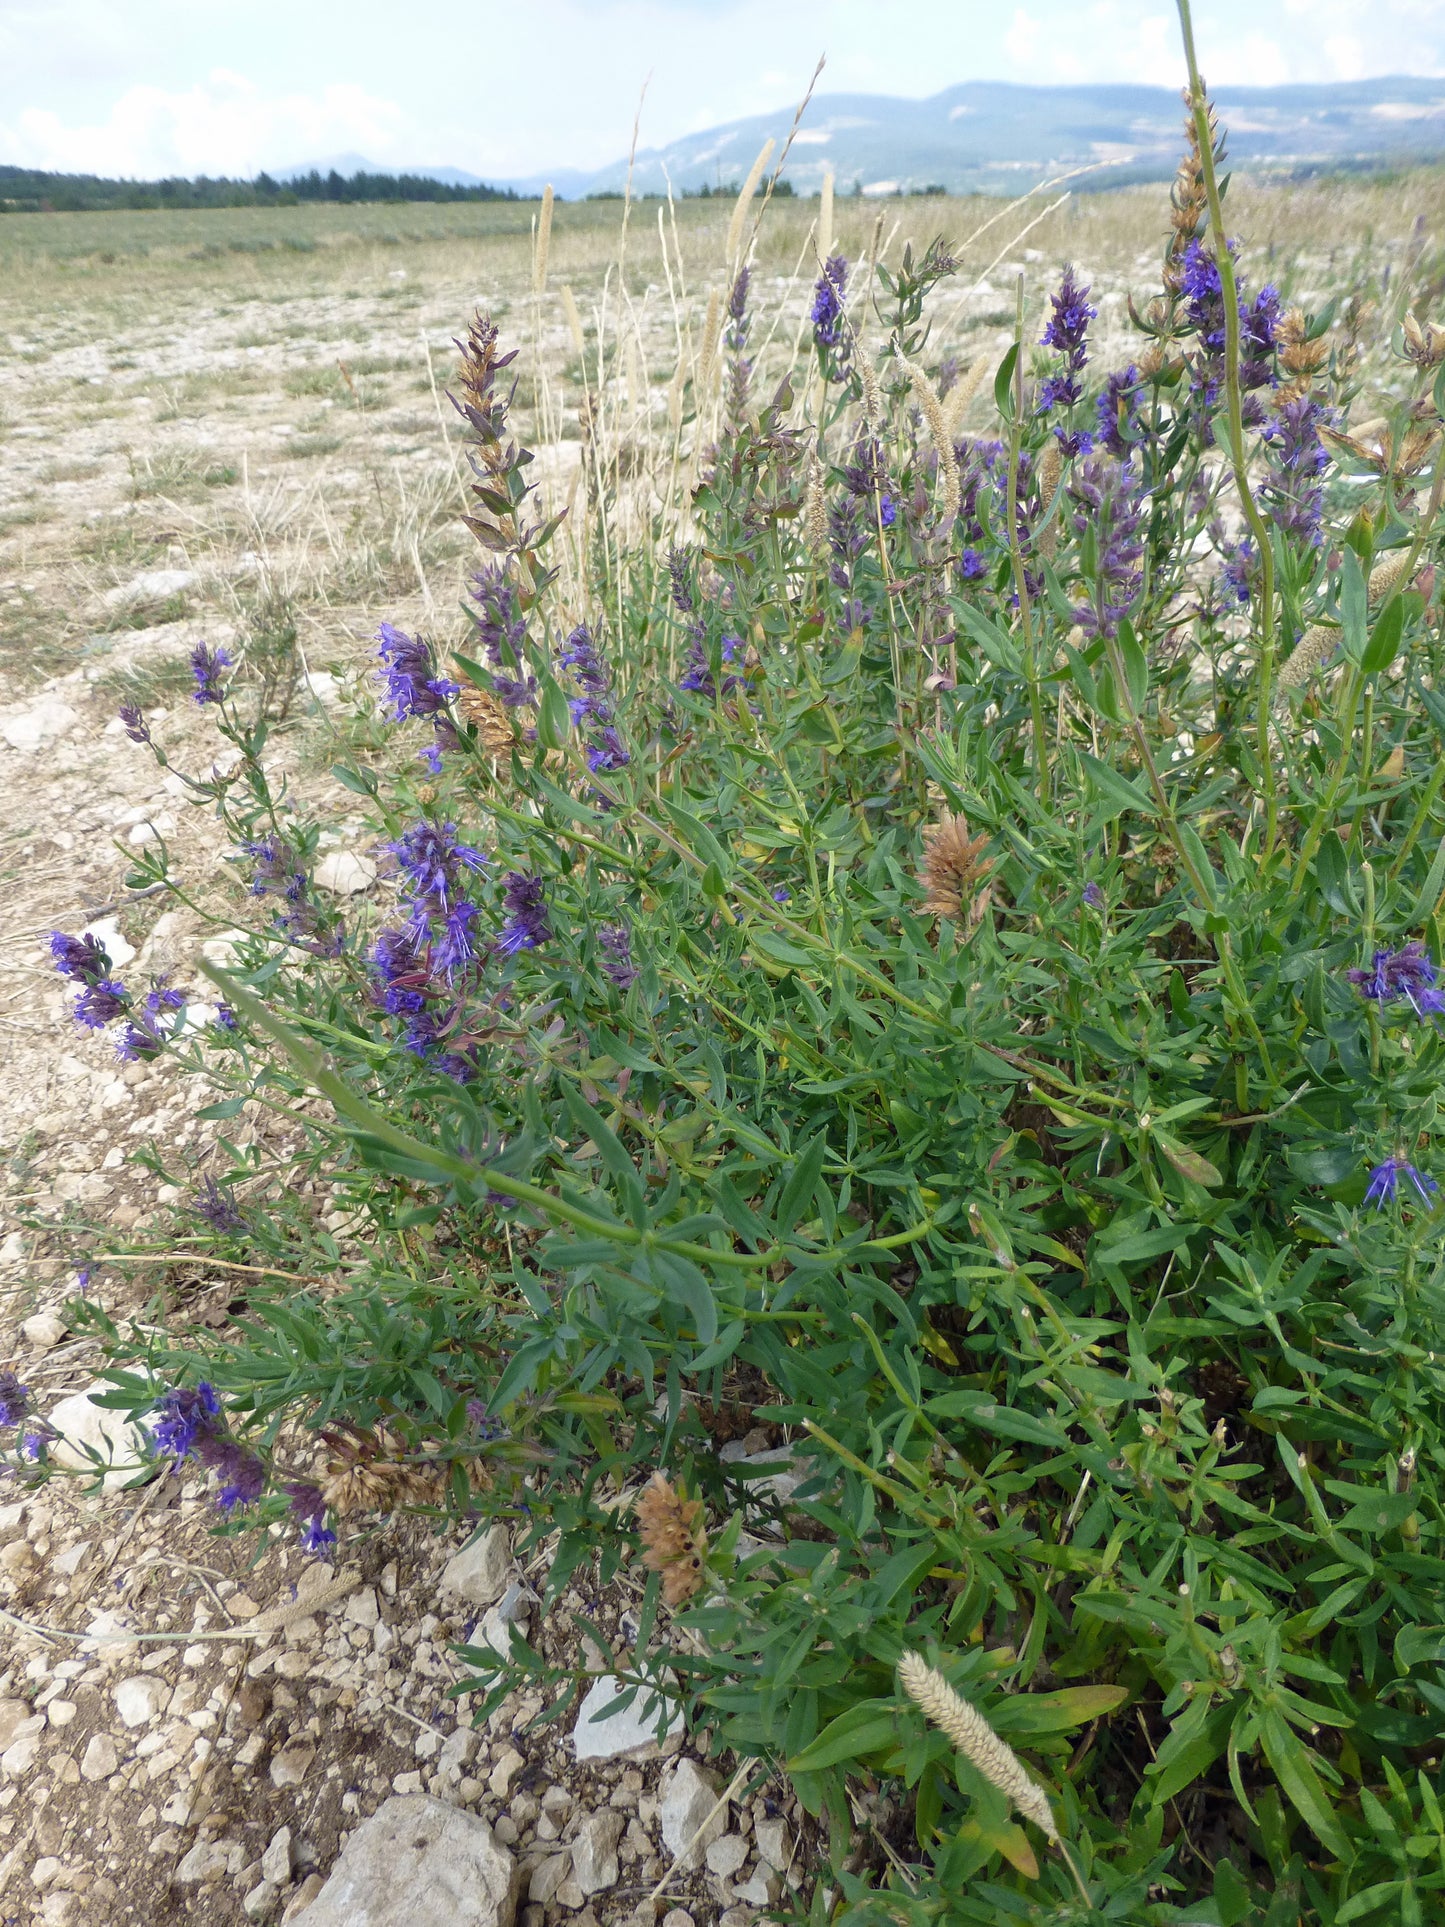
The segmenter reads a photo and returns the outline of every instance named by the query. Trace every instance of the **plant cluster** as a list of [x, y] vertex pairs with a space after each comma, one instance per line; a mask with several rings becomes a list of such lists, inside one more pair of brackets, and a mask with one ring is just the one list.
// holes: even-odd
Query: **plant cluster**
[[[456, 397], [471, 441], [477, 569], [463, 638], [380, 633], [378, 698], [407, 753], [338, 765], [388, 857], [380, 903], [343, 919], [311, 886], [316, 836], [267, 775], [241, 669], [198, 654], [195, 688], [239, 756], [195, 786], [220, 809], [259, 913], [208, 1025], [131, 995], [84, 940], [56, 940], [82, 1022], [124, 1025], [227, 1085], [218, 1119], [254, 1098], [289, 1112], [365, 1227], [366, 1259], [337, 1290], [259, 1289], [230, 1333], [111, 1338], [117, 1391], [166, 1453], [216, 1468], [226, 1530], [291, 1515], [313, 1549], [401, 1504], [510, 1520], [532, 1545], [553, 1538], [552, 1593], [582, 1567], [647, 1577], [635, 1646], [606, 1660], [647, 1703], [676, 1699], [718, 1745], [788, 1775], [831, 1839], [833, 1916], [845, 1922], [1425, 1922], [1445, 1895], [1445, 1257], [1439, 1192], [1445, 878], [1445, 644], [1434, 572], [1445, 489], [1445, 334], [1422, 313], [1399, 314], [1389, 419], [1353, 431], [1367, 291], [1311, 315], [1250, 275], [1249, 249], [1224, 228], [1218, 134], [1196, 75], [1172, 225], [1133, 361], [1101, 369], [1090, 291], [1073, 269], [995, 369], [992, 426], [965, 433], [949, 397], [978, 379], [930, 360], [929, 295], [955, 268], [943, 245], [889, 267], [820, 260], [808, 381], [760, 385], [746, 269], [729, 277], [715, 440], [686, 514], [624, 553], [600, 530], [584, 607], [555, 581], [495, 327], [480, 316], [464, 344]], [[297, 1234], [281, 1197], [236, 1208], [249, 1154], [235, 1146], [232, 1178], [198, 1202], [219, 1248], [292, 1269]], [[494, 1704], [520, 1674], [542, 1679], [560, 1719], [589, 1677], [550, 1668], [524, 1645], [469, 1655]], [[724, 1449], [761, 1425], [792, 1466]], [[134, 881], [167, 882], [165, 849], [143, 852]]]

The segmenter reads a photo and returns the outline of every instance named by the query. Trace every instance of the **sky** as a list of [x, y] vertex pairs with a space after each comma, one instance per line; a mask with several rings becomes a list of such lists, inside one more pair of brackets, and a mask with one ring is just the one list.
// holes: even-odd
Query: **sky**
[[[580, 0], [476, 0], [451, 8], [388, 0], [0, 0], [0, 162], [126, 176], [253, 173], [352, 152], [389, 168], [447, 164], [495, 179], [602, 166], [626, 153], [644, 84], [640, 146], [657, 146], [728, 120], [795, 104], [820, 53], [828, 57], [820, 90], [924, 97], [964, 80], [1181, 82], [1182, 66], [1174, 9], [1160, 0]], [[1445, 76], [1445, 0], [1194, 0], [1201, 64], [1210, 84], [1336, 80], [1394, 73]]]

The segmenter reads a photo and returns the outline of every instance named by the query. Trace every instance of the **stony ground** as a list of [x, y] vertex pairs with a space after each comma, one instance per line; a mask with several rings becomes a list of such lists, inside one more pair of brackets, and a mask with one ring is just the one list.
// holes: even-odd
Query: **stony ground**
[[[447, 633], [467, 554], [455, 440], [443, 425], [450, 338], [481, 299], [525, 342], [540, 334], [554, 386], [521, 395], [547, 430], [539, 469], [559, 505], [576, 493], [581, 365], [562, 303], [532, 304], [524, 239], [492, 246], [384, 237], [251, 261], [208, 244], [191, 258], [10, 254], [0, 304], [0, 1023], [0, 1364], [18, 1372], [45, 1413], [66, 1402], [67, 1429], [102, 1440], [102, 1418], [84, 1399], [104, 1361], [69, 1309], [83, 1266], [88, 1297], [117, 1319], [223, 1324], [245, 1307], [246, 1276], [184, 1257], [188, 1200], [217, 1155], [202, 1088], [167, 1064], [119, 1066], [109, 1040], [76, 1030], [44, 949], [49, 931], [97, 925], [124, 973], [204, 991], [196, 961], [241, 897], [217, 826], [113, 719], [120, 701], [139, 701], [180, 768], [205, 771], [217, 744], [189, 697], [188, 651], [202, 638], [275, 668], [270, 759], [326, 822], [332, 850], [365, 857], [363, 829], [328, 773], [379, 618]], [[526, 1733], [541, 1700], [515, 1696], [475, 1732], [454, 1649], [488, 1611], [513, 1613], [547, 1656], [578, 1660], [567, 1614], [580, 1608], [616, 1626], [636, 1591], [625, 1580], [602, 1601], [567, 1595], [541, 1618], [545, 1555], [521, 1573], [496, 1540], [454, 1565], [463, 1535], [388, 1520], [320, 1566], [280, 1538], [218, 1537], [208, 1491], [172, 1477], [107, 1492], [62, 1475], [0, 1503], [0, 1920], [73, 1927], [294, 1918], [366, 1820], [389, 1800], [433, 1798], [490, 1824], [528, 1927], [663, 1918], [669, 1927], [740, 1926], [804, 1880], [806, 1835], [779, 1781], [720, 1803], [730, 1770], [616, 1727], [578, 1742], [570, 1721]], [[1043, 226], [994, 271], [990, 249], [952, 312], [960, 353], [999, 339], [1013, 268], [1040, 284], [1064, 252], [1115, 264], [1100, 306], [1117, 330], [1125, 278], [1147, 279], [1162, 221], [1120, 196]], [[656, 242], [639, 218], [629, 259], [656, 256], [627, 307], [636, 347], [621, 359], [628, 434], [665, 422], [680, 339], [696, 324], [709, 281], [695, 258], [674, 311]], [[163, 838], [196, 910], [126, 888], [131, 861]], [[577, 285], [591, 354], [602, 274], [561, 223], [555, 260]], [[1413, 230], [1412, 188], [1387, 205], [1362, 190], [1354, 225], [1390, 247]], [[288, 1148], [264, 1114], [227, 1124], [267, 1172]], [[128, 1240], [181, 1247], [179, 1259], [136, 1267], [119, 1262]], [[845, 244], [859, 253], [877, 217], [858, 210]], [[945, 209], [910, 214], [919, 233], [947, 223]], [[309, 1200], [318, 1218], [337, 1217], [321, 1186]]]

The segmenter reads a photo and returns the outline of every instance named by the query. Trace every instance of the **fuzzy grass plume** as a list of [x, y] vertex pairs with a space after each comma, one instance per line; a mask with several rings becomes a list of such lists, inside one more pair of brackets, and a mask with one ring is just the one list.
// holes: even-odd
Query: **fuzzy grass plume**
[[1017, 1811], [1040, 1827], [1052, 1845], [1060, 1839], [1048, 1798], [1011, 1749], [994, 1731], [986, 1719], [917, 1653], [906, 1652], [899, 1661], [898, 1674], [905, 1691], [927, 1717], [992, 1785], [1002, 1791]]
[[909, 358], [895, 340], [894, 348], [897, 359], [908, 376], [912, 392], [925, 422], [938, 465], [939, 509], [940, 532], [947, 533], [956, 519], [961, 501], [961, 486], [957, 463], [942, 401], [922, 365]]

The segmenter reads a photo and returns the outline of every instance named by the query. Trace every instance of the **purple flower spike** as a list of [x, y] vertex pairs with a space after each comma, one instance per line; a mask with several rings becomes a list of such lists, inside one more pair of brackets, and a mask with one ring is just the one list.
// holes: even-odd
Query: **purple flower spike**
[[190, 661], [196, 685], [193, 698], [198, 705], [218, 704], [222, 701], [221, 672], [233, 665], [232, 659], [223, 647], [212, 650], [206, 643], [199, 643], [191, 653]]
[[28, 1387], [20, 1383], [14, 1372], [7, 1369], [0, 1372], [0, 1427], [12, 1427], [19, 1424], [27, 1412], [29, 1393]]
[[192, 1455], [202, 1440], [218, 1437], [219, 1400], [209, 1383], [201, 1380], [195, 1388], [177, 1387], [165, 1394], [155, 1408], [157, 1415], [151, 1426], [157, 1447], [180, 1462]]
[[126, 734], [132, 742], [141, 745], [151, 744], [151, 733], [138, 706], [132, 704], [122, 705], [118, 712], [118, 717], [124, 726]]
[[560, 667], [570, 670], [582, 693], [570, 699], [569, 708], [573, 725], [585, 736], [585, 757], [593, 773], [612, 773], [625, 767], [631, 759], [615, 726], [610, 673], [586, 625], [579, 625], [571, 634], [558, 659]]
[[87, 984], [75, 1002], [73, 1015], [82, 1026], [92, 1029], [102, 1029], [126, 1012], [129, 1007], [129, 998], [124, 986], [119, 981], [107, 979], [98, 983]]
[[221, 1510], [228, 1512], [238, 1507], [249, 1507], [259, 1500], [265, 1488], [266, 1469], [262, 1460], [233, 1440], [223, 1439], [213, 1442], [202, 1441], [198, 1455], [218, 1475], [219, 1485], [217, 1503]]
[[231, 1233], [244, 1228], [245, 1220], [237, 1208], [231, 1192], [222, 1188], [210, 1174], [203, 1177], [197, 1191], [195, 1209], [198, 1216], [219, 1233]]
[[520, 951], [537, 948], [552, 936], [547, 916], [543, 879], [536, 875], [514, 872], [507, 874], [504, 884], [504, 903], [509, 915], [497, 941], [497, 949], [504, 955], [513, 955]]
[[301, 1542], [304, 1549], [318, 1557], [327, 1557], [328, 1548], [336, 1544], [336, 1533], [326, 1528], [327, 1505], [320, 1488], [308, 1482], [288, 1482], [283, 1488], [290, 1500], [290, 1513], [301, 1529]]
[[840, 362], [847, 359], [850, 347], [844, 332], [843, 302], [849, 271], [849, 262], [840, 253], [829, 257], [816, 284], [813, 304], [810, 313], [815, 343], [820, 350], [838, 351], [835, 358]]
[[630, 943], [630, 931], [626, 925], [600, 928], [598, 935], [599, 944], [604, 953], [602, 970], [618, 989], [625, 992], [637, 979], [640, 973], [632, 957]]
[[1420, 1017], [1438, 1015], [1445, 1011], [1445, 992], [1438, 987], [1438, 970], [1422, 943], [1416, 939], [1398, 950], [1383, 948], [1375, 950], [1369, 968], [1352, 969], [1346, 974], [1366, 1000], [1384, 1004], [1403, 998]]
[[97, 985], [110, 974], [111, 961], [102, 944], [93, 935], [85, 934], [78, 938], [56, 931], [50, 938], [50, 950], [57, 969], [64, 976], [88, 985]]
[[437, 675], [431, 648], [423, 639], [411, 637], [389, 624], [382, 623], [377, 636], [387, 699], [398, 723], [410, 717], [435, 717], [459, 691], [459, 685]]
[[[1041, 338], [1042, 343], [1064, 356], [1063, 372], [1049, 378], [1040, 386], [1037, 407], [1038, 413], [1047, 413], [1058, 407], [1071, 408], [1079, 402], [1083, 392], [1079, 377], [1088, 361], [1087, 336], [1089, 322], [1097, 316], [1098, 309], [1088, 303], [1089, 287], [1077, 281], [1074, 266], [1065, 266], [1059, 288], [1051, 300], [1051, 316]], [[1080, 452], [1065, 445], [1065, 453]], [[1085, 438], [1092, 445], [1092, 436]]]
[[1402, 1157], [1392, 1156], [1369, 1171], [1365, 1202], [1381, 1209], [1396, 1197], [1402, 1177], [1409, 1182], [1427, 1208], [1432, 1206], [1438, 1186], [1435, 1180]]

